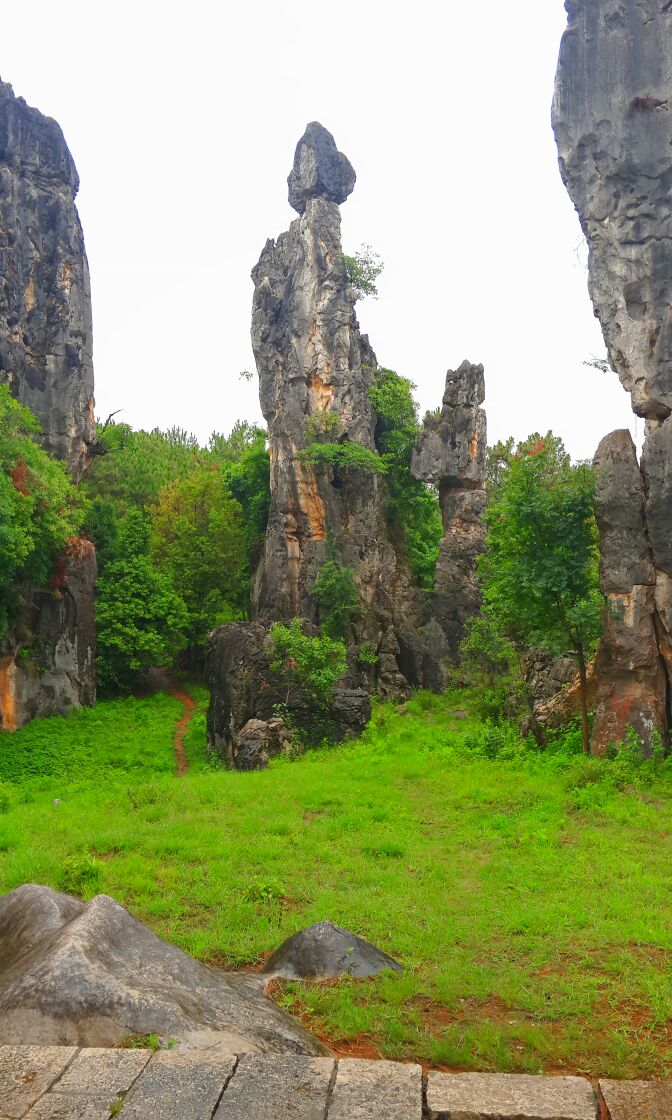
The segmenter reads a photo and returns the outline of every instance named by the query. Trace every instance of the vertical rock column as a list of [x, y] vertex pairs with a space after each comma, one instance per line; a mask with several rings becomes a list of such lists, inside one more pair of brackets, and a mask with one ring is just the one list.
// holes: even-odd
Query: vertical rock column
[[[652, 665], [645, 648], [654, 625], [662, 657], [672, 669], [670, 629], [672, 622], [672, 136], [672, 6], [664, 0], [567, 0], [568, 27], [562, 40], [553, 107], [553, 122], [563, 179], [576, 208], [589, 246], [589, 288], [596, 315], [600, 320], [611, 364], [630, 396], [634, 413], [646, 419], [646, 437], [642, 462], [645, 530], [653, 563], [653, 582], [632, 584], [649, 591], [637, 593], [637, 616], [651, 611], [651, 625], [635, 624], [631, 636], [641, 646], [640, 655]], [[622, 719], [613, 723], [614, 738], [621, 738], [627, 724], [657, 727], [658, 716], [652, 720], [649, 700], [644, 698], [639, 712], [636, 662], [623, 655], [619, 636], [610, 623], [598, 659], [603, 675], [613, 671], [623, 693], [628, 672], [633, 674]], [[613, 444], [602, 444], [597, 458], [628, 465], [627, 472], [632, 478], [632, 456], [620, 444], [623, 433], [613, 433]], [[655, 712], [665, 705], [669, 687], [661, 683]], [[633, 482], [629, 496], [638, 510], [639, 491]], [[595, 747], [601, 749], [603, 740], [597, 735]], [[607, 594], [626, 594], [615, 589]]]
[[68, 463], [76, 480], [86, 466], [95, 435], [90, 284], [83, 236], [75, 201], [80, 179], [58, 124], [14, 96], [11, 86], [0, 81], [0, 383], [7, 383], [16, 399], [30, 408], [40, 422], [45, 449]]
[[486, 503], [485, 484], [485, 460], [487, 444], [486, 415], [481, 406], [485, 397], [484, 367], [464, 361], [457, 371], [448, 371], [441, 412], [437, 415], [429, 414], [425, 419], [419, 443], [413, 455], [412, 470], [415, 477], [438, 486], [443, 528], [435, 577], [434, 614], [446, 636], [451, 656], [456, 659], [467, 619], [479, 609], [480, 594], [476, 573], [476, 561], [484, 546], [485, 530], [482, 518]]
[[[41, 441], [48, 452], [67, 463], [76, 482], [88, 463], [95, 438], [90, 287], [82, 230], [74, 201], [80, 180], [59, 126], [15, 96], [10, 85], [0, 81], [0, 382], [8, 385], [13, 396], [32, 411], [41, 425]], [[19, 622], [0, 650], [0, 728], [10, 730], [36, 716], [64, 712], [75, 706], [95, 703], [95, 635], [94, 618], [95, 550], [89, 541], [74, 540], [61, 558], [49, 589], [36, 589]]]
[[667, 726], [667, 684], [664, 664], [659, 650], [656, 628], [655, 595], [656, 577], [646, 530], [643, 487], [634, 444], [628, 430], [612, 432], [602, 440], [595, 457], [596, 479], [596, 514], [600, 536], [600, 584], [606, 599], [604, 638], [600, 645], [594, 668], [595, 712], [592, 739], [592, 753], [604, 754], [612, 742], [621, 741], [630, 726], [649, 745], [654, 731], [663, 737]]
[[356, 580], [364, 613], [382, 591], [393, 593], [397, 560], [386, 533], [383, 516], [385, 491], [379, 475], [366, 471], [346, 471], [307, 464], [300, 453], [309, 445], [321, 441], [356, 444], [374, 454], [374, 417], [369, 394], [374, 378], [375, 357], [360, 333], [342, 251], [339, 206], [354, 188], [355, 174], [347, 158], [337, 151], [332, 135], [314, 121], [299, 141], [289, 182], [289, 202], [300, 215], [276, 241], [268, 241], [252, 274], [254, 284], [252, 340], [259, 377], [261, 406], [268, 426], [271, 461], [271, 505], [264, 553], [257, 575], [254, 597], [255, 616], [263, 621], [299, 616], [318, 621], [309, 594], [331, 539]]

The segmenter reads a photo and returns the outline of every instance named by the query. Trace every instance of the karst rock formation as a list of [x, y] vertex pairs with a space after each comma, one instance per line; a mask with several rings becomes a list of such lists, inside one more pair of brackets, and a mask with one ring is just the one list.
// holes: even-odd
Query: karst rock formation
[[[306, 449], [316, 444], [353, 445], [374, 457], [377, 417], [370, 398], [378, 362], [366, 336], [361, 334], [354, 308], [355, 299], [341, 245], [340, 204], [346, 200], [355, 185], [355, 171], [324, 126], [313, 121], [299, 141], [288, 182], [290, 203], [300, 216], [275, 241], [269, 239], [253, 272], [252, 342], [259, 376], [261, 407], [268, 426], [271, 463], [271, 502], [266, 538], [253, 593], [254, 630], [243, 632], [234, 623], [213, 633], [208, 646], [208, 671], [213, 690], [209, 724], [210, 743], [231, 758], [253, 756], [247, 731], [254, 732], [263, 754], [270, 735], [256, 726], [258, 716], [268, 723], [268, 682], [263, 662], [264, 628], [275, 621], [302, 617], [310, 627], [324, 621], [311, 591], [325, 559], [334, 553], [354, 576], [360, 611], [353, 625], [348, 687], [338, 693], [338, 722], [353, 730], [357, 695], [365, 686], [387, 696], [405, 695], [412, 686], [436, 687], [443, 680], [440, 658], [448, 652], [448, 642], [425, 595], [414, 586], [402, 549], [392, 539], [386, 519], [387, 491], [384, 475], [331, 462], [308, 462]], [[472, 469], [459, 454], [435, 477], [444, 494], [444, 518], [455, 526], [462, 513], [467, 520], [475, 508], [472, 498], [458, 497], [472, 487]], [[438, 443], [456, 441], [447, 428], [477, 411], [482, 399], [482, 368], [469, 366], [454, 401], [447, 395]], [[377, 660], [372, 681], [356, 666], [357, 650], [364, 642], [375, 651]], [[445, 541], [440, 566], [449, 567], [450, 550]], [[244, 666], [251, 666], [242, 690], [238, 679]], [[442, 576], [447, 594], [453, 590], [448, 575]], [[419, 477], [435, 479], [430, 466]], [[242, 717], [249, 723], [241, 742]], [[453, 492], [447, 474], [455, 472]], [[361, 719], [369, 708], [361, 703]]]
[[451, 657], [457, 658], [466, 620], [479, 610], [480, 592], [476, 571], [476, 560], [484, 548], [485, 528], [483, 517], [486, 503], [485, 476], [487, 442], [486, 413], [481, 407], [485, 397], [484, 368], [464, 361], [457, 371], [448, 371], [441, 412], [425, 416], [422, 433], [412, 461], [413, 475], [438, 487], [443, 528], [435, 579], [433, 612], [446, 638]]
[[596, 661], [597, 704], [592, 750], [599, 752], [625, 735], [628, 725], [636, 729], [650, 746], [653, 731], [664, 732], [669, 724], [669, 683], [672, 666], [672, 204], [672, 4], [663, 0], [567, 0], [568, 26], [562, 40], [553, 107], [553, 121], [563, 179], [576, 208], [589, 246], [589, 290], [605, 338], [611, 364], [630, 396], [634, 412], [646, 420], [645, 445], [640, 465], [624, 432], [613, 433], [603, 441], [597, 454], [598, 482], [597, 506], [602, 555], [602, 588], [608, 598], [607, 627]]
[[[29, 408], [40, 422], [42, 443], [49, 452], [66, 462], [77, 482], [90, 459], [95, 440], [90, 285], [82, 231], [74, 200], [80, 181], [59, 125], [15, 96], [11, 86], [0, 81], [0, 382], [8, 385], [14, 397]], [[0, 727], [11, 729], [32, 718], [95, 702], [95, 686], [93, 592], [96, 575], [95, 549], [87, 541], [74, 541], [59, 562], [50, 589], [36, 590], [32, 604], [27, 604], [18, 632], [10, 636], [0, 652]], [[20, 650], [29, 655], [16, 659]]]

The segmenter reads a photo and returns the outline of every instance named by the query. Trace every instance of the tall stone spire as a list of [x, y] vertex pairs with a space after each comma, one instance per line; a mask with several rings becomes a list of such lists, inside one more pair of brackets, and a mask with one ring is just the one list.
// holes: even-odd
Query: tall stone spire
[[75, 204], [80, 179], [58, 124], [15, 96], [11, 86], [0, 81], [0, 382], [7, 383], [16, 399], [30, 408], [40, 421], [45, 448], [68, 463], [76, 480], [86, 466], [95, 435], [90, 282], [82, 230]]
[[[670, 678], [672, 662], [672, 340], [672, 6], [662, 0], [567, 0], [568, 26], [561, 44], [553, 108], [553, 122], [563, 179], [576, 208], [589, 246], [589, 291], [601, 324], [611, 365], [630, 394], [633, 410], [646, 419], [646, 437], [641, 466], [643, 485], [631, 487], [637, 518], [644, 500], [644, 532], [651, 557], [653, 584], [635, 582], [615, 590], [603, 582], [606, 595], [624, 595], [622, 618], [630, 632], [627, 643], [611, 614], [595, 670], [605, 678], [597, 690], [609, 691], [610, 674], [631, 675], [630, 685], [635, 681], [645, 650], [631, 646], [634, 633], [653, 635]], [[645, 691], [628, 686], [628, 703], [612, 707], [609, 736], [622, 740], [629, 724], [641, 727], [646, 741], [653, 730], [666, 730], [657, 714], [668, 706], [669, 683], [659, 676], [648, 651]], [[630, 478], [637, 465], [632, 448], [623, 446], [623, 433], [614, 433], [600, 447], [597, 458], [598, 470]], [[599, 505], [611, 491], [607, 480], [598, 491], [598, 520], [602, 520], [602, 549], [611, 555], [610, 538]], [[652, 706], [650, 687], [659, 688], [658, 702]], [[628, 521], [621, 494], [620, 517]], [[601, 750], [606, 732], [596, 734]]]

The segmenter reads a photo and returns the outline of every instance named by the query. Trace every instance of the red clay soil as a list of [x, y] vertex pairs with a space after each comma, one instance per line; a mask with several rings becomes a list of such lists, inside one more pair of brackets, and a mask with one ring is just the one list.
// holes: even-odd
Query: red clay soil
[[182, 776], [187, 773], [188, 763], [184, 746], [184, 740], [195, 704], [193, 700], [186, 693], [170, 686], [168, 693], [182, 703], [184, 707], [183, 713], [176, 725], [174, 735], [174, 748], [177, 776]]

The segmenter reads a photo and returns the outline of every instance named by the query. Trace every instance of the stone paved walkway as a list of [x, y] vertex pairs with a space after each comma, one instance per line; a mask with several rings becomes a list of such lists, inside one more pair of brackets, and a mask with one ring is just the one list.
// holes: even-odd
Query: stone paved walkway
[[587, 1080], [579, 1077], [539, 1077], [520, 1075], [430, 1073], [424, 1080], [420, 1065], [364, 1060], [250, 1055], [224, 1057], [207, 1051], [84, 1049], [72, 1047], [1, 1046], [0, 1051], [0, 1120], [110, 1120], [115, 1116], [131, 1120], [382, 1120], [599, 1120], [672, 1120], [672, 1086], [641, 1082], [600, 1081], [599, 1096]]

